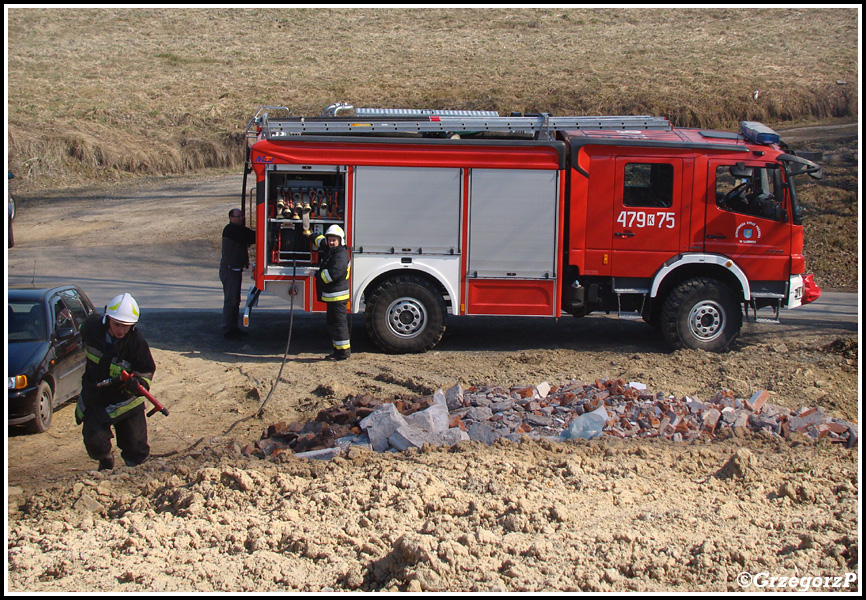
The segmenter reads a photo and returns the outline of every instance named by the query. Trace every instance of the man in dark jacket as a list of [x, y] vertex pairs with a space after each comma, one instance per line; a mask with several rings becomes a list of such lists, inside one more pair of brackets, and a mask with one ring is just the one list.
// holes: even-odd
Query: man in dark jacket
[[[139, 316], [139, 307], [132, 296], [126, 293], [114, 298], [106, 307], [105, 316], [93, 315], [84, 322], [81, 331], [86, 353], [86, 363], [82, 381], [82, 389], [76, 408], [76, 422], [83, 425], [82, 432], [88, 455], [99, 462], [99, 470], [113, 469], [114, 465], [111, 440], [113, 426], [122, 457], [128, 467], [138, 465], [149, 456], [144, 397], [139, 395], [139, 386], [149, 390], [155, 366], [148, 344], [135, 327]], [[123, 370], [133, 376], [124, 383], [119, 379]]]
[[249, 246], [255, 243], [255, 231], [245, 226], [242, 212], [238, 209], [229, 210], [229, 223], [225, 227], [222, 234], [222, 247], [219, 273], [224, 291], [223, 318], [223, 336], [230, 339], [237, 339], [246, 333], [239, 328], [239, 308], [241, 297], [242, 275], [243, 270], [249, 267], [249, 257], [248, 252]]
[[317, 237], [315, 241], [319, 252], [319, 270], [316, 275], [317, 292], [319, 300], [327, 304], [327, 326], [334, 350], [326, 359], [331, 360], [344, 360], [350, 357], [350, 335], [348, 326], [347, 305], [349, 298], [350, 255], [345, 245], [345, 235], [340, 225], [332, 225], [324, 234]]

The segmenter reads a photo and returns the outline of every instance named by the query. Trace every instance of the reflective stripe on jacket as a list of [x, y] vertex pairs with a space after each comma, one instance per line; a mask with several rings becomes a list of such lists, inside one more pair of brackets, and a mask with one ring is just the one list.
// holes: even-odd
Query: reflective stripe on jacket
[[[82, 389], [76, 408], [76, 419], [82, 420], [86, 411], [96, 410], [100, 420], [113, 422], [126, 416], [144, 404], [144, 397], [131, 394], [118, 379], [123, 370], [142, 379], [146, 387], [150, 388], [155, 366], [148, 344], [134, 326], [122, 339], [111, 338], [108, 334], [108, 326], [104, 323], [102, 315], [93, 315], [82, 325], [81, 332], [86, 354], [85, 369], [82, 379]], [[99, 386], [104, 380], [117, 380], [105, 386]]]
[[333, 248], [328, 246], [324, 236], [318, 236], [316, 240], [319, 252], [319, 270], [316, 276], [317, 289], [319, 300], [323, 302], [347, 302], [350, 297], [350, 290], [349, 281], [351, 268], [350, 263], [350, 255], [348, 249], [343, 245]]

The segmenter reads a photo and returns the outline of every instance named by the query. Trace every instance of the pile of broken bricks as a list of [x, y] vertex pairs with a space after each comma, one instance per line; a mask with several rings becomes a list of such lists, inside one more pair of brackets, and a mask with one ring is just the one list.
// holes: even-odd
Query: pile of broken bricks
[[343, 452], [350, 446], [359, 445], [380, 452], [420, 448], [425, 444], [450, 446], [462, 441], [476, 441], [491, 444], [500, 438], [517, 441], [526, 436], [535, 439], [565, 440], [569, 438], [569, 424], [583, 414], [595, 411], [605, 414], [603, 435], [618, 438], [661, 438], [676, 442], [691, 442], [703, 436], [708, 438], [741, 436], [748, 432], [763, 432], [788, 439], [811, 441], [825, 440], [851, 448], [858, 444], [858, 425], [830, 417], [820, 408], [789, 409], [768, 402], [769, 392], [762, 390], [745, 399], [738, 398], [731, 390], [723, 390], [707, 402], [648, 391], [645, 385], [620, 379], [598, 379], [591, 383], [574, 381], [558, 387], [545, 383], [524, 387], [474, 386], [467, 388], [457, 385], [428, 397], [411, 400], [398, 399], [387, 401], [367, 395], [354, 397], [344, 404], [321, 411], [313, 422], [301, 423], [274, 423], [264, 432], [261, 439], [243, 449], [243, 454], [270, 457], [289, 450], [299, 457], [328, 459]]

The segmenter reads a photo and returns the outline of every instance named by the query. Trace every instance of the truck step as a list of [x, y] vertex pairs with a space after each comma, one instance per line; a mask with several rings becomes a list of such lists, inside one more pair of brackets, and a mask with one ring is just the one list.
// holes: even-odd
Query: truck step
[[775, 324], [779, 324], [782, 322], [776, 316], [775, 318], [769, 317], [756, 317], [753, 322], [760, 323]]
[[[760, 296], [753, 294], [753, 297], [764, 297], [774, 298], [775, 300], [772, 306], [768, 307], [772, 310], [772, 315], [768, 316], [758, 316], [757, 310], [753, 308], [753, 322], [757, 323], [774, 324], [780, 324], [781, 322], [779, 318], [781, 309], [782, 296], [777, 294], [767, 294]], [[746, 311], [746, 315], [748, 318], [748, 311]]]
[[[614, 286], [614, 292], [617, 296], [617, 312], [618, 318], [626, 320], [638, 320], [643, 318], [643, 313], [646, 301], [647, 289], [632, 287], [618, 287]], [[638, 294], [642, 296], [640, 310], [623, 310], [622, 303], [624, 295], [633, 295]]]

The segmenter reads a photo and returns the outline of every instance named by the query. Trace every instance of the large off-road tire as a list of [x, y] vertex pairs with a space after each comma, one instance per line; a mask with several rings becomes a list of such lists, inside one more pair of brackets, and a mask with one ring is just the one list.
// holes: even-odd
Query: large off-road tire
[[676, 349], [687, 348], [718, 352], [726, 350], [738, 335], [742, 325], [742, 311], [735, 294], [726, 284], [711, 278], [695, 278], [684, 282], [671, 291], [664, 303], [661, 315], [661, 331], [667, 343]]
[[50, 427], [52, 421], [54, 408], [54, 402], [52, 390], [47, 383], [42, 382], [39, 386], [34, 412], [35, 418], [26, 423], [26, 429], [32, 433], [41, 433], [47, 431]]
[[431, 283], [418, 276], [404, 275], [386, 280], [370, 293], [366, 299], [365, 318], [366, 329], [376, 345], [387, 353], [407, 353], [424, 352], [435, 346], [440, 340], [445, 330], [446, 308], [442, 296]]

